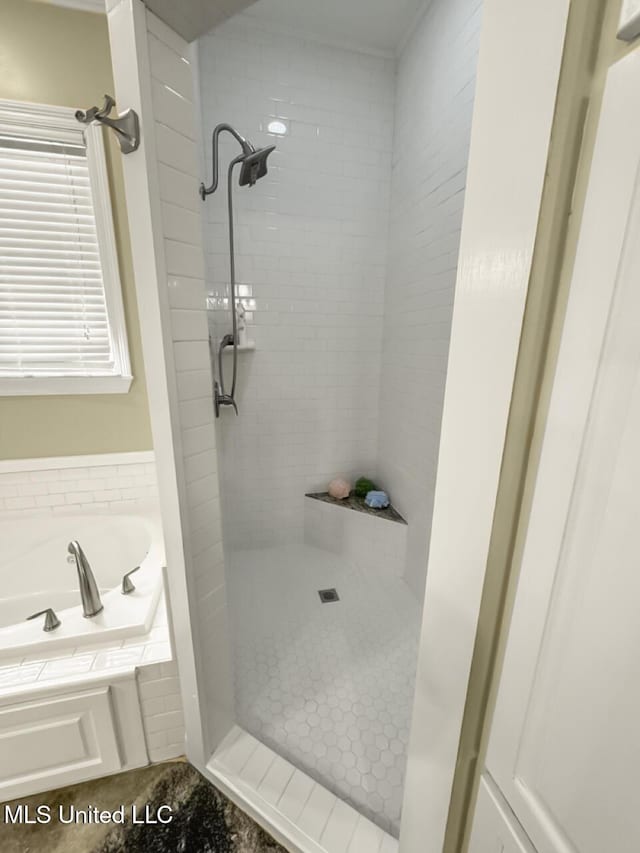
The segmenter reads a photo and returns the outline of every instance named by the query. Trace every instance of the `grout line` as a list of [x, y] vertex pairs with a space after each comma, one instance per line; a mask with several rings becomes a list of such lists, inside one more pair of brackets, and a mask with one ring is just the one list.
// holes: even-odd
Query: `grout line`
[[[313, 784], [310, 789], [308, 796], [305, 800], [301, 810], [297, 816], [296, 821], [300, 818], [304, 811], [318, 783], [313, 780]], [[298, 771], [302, 773], [304, 771]]]
[[334, 794], [334, 803], [328, 815], [322, 828], [319, 835], [319, 841], [322, 845], [322, 840], [325, 832], [329, 823], [330, 819], [334, 812], [340, 800], [341, 799]]
[[267, 767], [259, 781], [255, 787], [257, 792], [266, 776], [271, 768], [275, 762], [277, 757], [274, 752], [271, 762]]
[[[245, 768], [252, 757], [257, 750], [259, 745], [259, 740], [252, 738], [255, 743], [253, 750], [251, 751], [243, 765], [241, 766], [237, 772], [237, 774], [240, 778], [240, 775]], [[250, 734], [249, 737], [252, 737]], [[240, 740], [240, 738], [237, 739]]]
[[[346, 853], [349, 853], [350, 848], [354, 838], [356, 830], [359, 824], [361, 816], [359, 812], [359, 816], [354, 825], [348, 841], [346, 849]], [[378, 852], [384, 838], [384, 833], [381, 837], [380, 844], [378, 847]]]
[[[196, 145], [196, 141], [194, 138], [187, 135], [177, 128], [162, 121], [155, 117], [154, 121], [156, 125], [172, 131], [191, 144]], [[158, 162], [165, 164], [174, 168], [173, 164], [167, 162], [163, 160], [158, 155]], [[184, 174], [190, 174], [189, 172]]]

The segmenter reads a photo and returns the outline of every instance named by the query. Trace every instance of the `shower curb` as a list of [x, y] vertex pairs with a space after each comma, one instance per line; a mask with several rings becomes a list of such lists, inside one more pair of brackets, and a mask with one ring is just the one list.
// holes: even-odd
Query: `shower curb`
[[291, 853], [398, 853], [398, 841], [318, 783], [238, 726], [234, 726], [207, 764], [204, 772], [233, 802], [245, 811]]

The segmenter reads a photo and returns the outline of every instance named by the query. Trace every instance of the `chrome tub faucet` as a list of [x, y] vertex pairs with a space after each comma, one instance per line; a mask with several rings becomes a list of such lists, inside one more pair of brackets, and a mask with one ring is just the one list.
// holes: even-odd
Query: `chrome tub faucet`
[[68, 553], [74, 559], [69, 562], [75, 561], [77, 570], [83, 609], [83, 615], [88, 618], [96, 615], [101, 612], [103, 608], [96, 580], [85, 554], [77, 541], [73, 539], [68, 546]]

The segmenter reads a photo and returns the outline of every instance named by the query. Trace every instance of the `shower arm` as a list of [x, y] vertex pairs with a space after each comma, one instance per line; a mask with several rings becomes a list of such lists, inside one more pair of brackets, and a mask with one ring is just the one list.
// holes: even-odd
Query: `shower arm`
[[200, 184], [200, 195], [203, 201], [206, 200], [206, 196], [215, 192], [217, 189], [219, 181], [218, 176], [219, 171], [218, 164], [219, 160], [218, 151], [220, 134], [225, 131], [231, 134], [238, 142], [242, 148], [242, 156], [234, 161], [234, 165], [249, 155], [255, 153], [255, 148], [228, 123], [222, 123], [217, 125], [212, 134], [212, 184], [206, 188], [204, 182]]

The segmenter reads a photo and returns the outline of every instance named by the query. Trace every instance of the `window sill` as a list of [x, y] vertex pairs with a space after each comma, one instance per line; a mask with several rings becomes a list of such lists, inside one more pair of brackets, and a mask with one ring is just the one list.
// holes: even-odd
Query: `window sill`
[[120, 394], [128, 394], [133, 378], [130, 374], [118, 376], [86, 376], [58, 377], [0, 377], [0, 396], [87, 395]]

